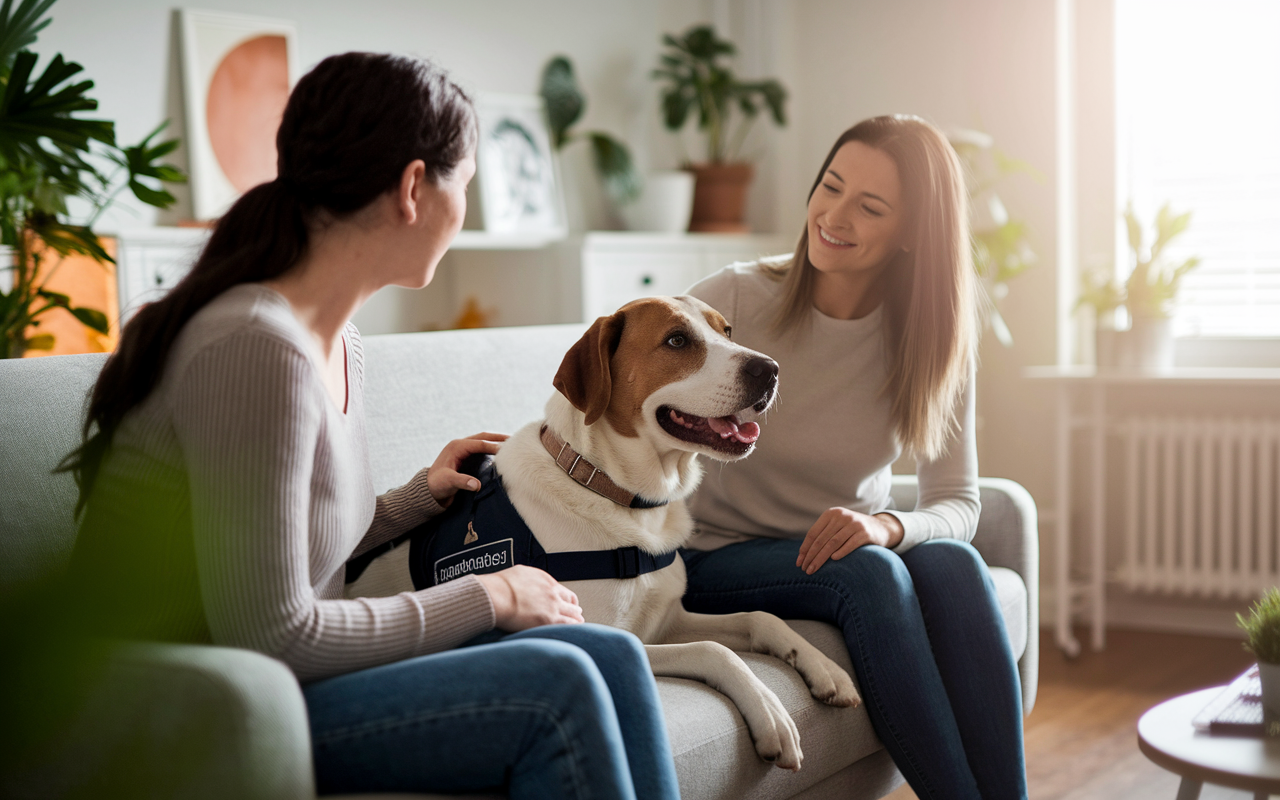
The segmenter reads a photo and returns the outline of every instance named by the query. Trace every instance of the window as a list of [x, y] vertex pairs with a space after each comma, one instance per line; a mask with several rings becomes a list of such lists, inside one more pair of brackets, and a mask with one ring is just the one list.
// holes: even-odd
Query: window
[[[1158, 208], [1168, 200], [1175, 211], [1193, 211], [1190, 227], [1166, 252], [1173, 263], [1195, 254], [1203, 259], [1199, 267], [1184, 278], [1173, 323], [1178, 336], [1231, 337], [1280, 337], [1280, 44], [1280, 3], [1275, 0], [1115, 0], [1116, 91], [1118, 208], [1132, 201], [1139, 218], [1150, 226]], [[1127, 238], [1121, 232], [1117, 250], [1120, 264], [1128, 264]]]

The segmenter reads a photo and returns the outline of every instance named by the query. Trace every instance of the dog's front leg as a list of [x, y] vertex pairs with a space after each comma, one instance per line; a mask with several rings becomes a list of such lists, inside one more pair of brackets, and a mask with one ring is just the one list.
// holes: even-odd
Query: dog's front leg
[[677, 677], [701, 681], [724, 694], [735, 704], [745, 721], [759, 756], [777, 766], [794, 771], [800, 768], [803, 757], [800, 747], [798, 729], [777, 695], [755, 676], [738, 655], [726, 647], [711, 641], [695, 641], [677, 644], [645, 645], [654, 675], [665, 677]]
[[768, 654], [781, 659], [794, 667], [804, 680], [814, 697], [829, 705], [844, 707], [858, 706], [861, 702], [860, 695], [847, 672], [775, 615], [758, 611], [719, 615], [697, 614], [680, 610], [673, 619], [664, 640], [668, 642], [715, 641], [733, 650]]

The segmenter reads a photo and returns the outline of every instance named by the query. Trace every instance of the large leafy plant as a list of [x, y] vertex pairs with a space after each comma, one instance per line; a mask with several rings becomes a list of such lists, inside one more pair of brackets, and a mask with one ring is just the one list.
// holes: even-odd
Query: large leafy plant
[[[0, 357], [15, 357], [30, 349], [52, 349], [53, 335], [39, 332], [40, 317], [58, 307], [66, 310], [87, 327], [104, 334], [108, 331], [107, 317], [102, 311], [73, 305], [69, 296], [45, 288], [64, 257], [81, 253], [103, 264], [113, 262], [91, 226], [127, 187], [140, 202], [164, 209], [176, 200], [162, 185], [186, 181], [182, 171], [157, 162], [178, 147], [178, 140], [154, 141], [166, 125], [162, 124], [135, 146], [117, 146], [113, 122], [77, 116], [97, 109], [98, 103], [87, 95], [95, 83], [80, 76], [84, 67], [57, 54], [37, 71], [38, 55], [27, 49], [51, 20], [45, 15], [55, 0], [23, 0], [14, 8], [12, 0], [0, 4], [0, 244], [12, 248], [13, 264], [0, 264], [8, 280], [0, 288]], [[84, 201], [90, 209], [85, 219], [73, 220], [67, 210], [70, 197]], [[46, 259], [57, 260], [46, 269]]]
[[[718, 38], [712, 26], [695, 26], [679, 37], [664, 34], [663, 41], [667, 49], [660, 55], [660, 65], [650, 74], [664, 83], [661, 93], [663, 120], [668, 129], [678, 131], [684, 126], [691, 112], [697, 112], [698, 127], [707, 137], [707, 161], [714, 163], [735, 160], [751, 126], [762, 111], [767, 110], [777, 125], [785, 127], [787, 90], [776, 80], [740, 81], [720, 59], [734, 55], [737, 49], [731, 42]], [[741, 117], [731, 132], [733, 116]]]
[[[972, 257], [975, 270], [991, 298], [998, 302], [1008, 294], [1008, 283], [1035, 264], [1037, 257], [1030, 244], [1027, 224], [1021, 219], [1011, 216], [997, 191], [998, 185], [1011, 175], [1024, 174], [1043, 182], [1043, 176], [1027, 162], [1010, 156], [995, 146], [993, 137], [978, 130], [954, 129], [948, 135], [948, 140], [964, 165], [972, 209], [977, 212], [971, 236]], [[1007, 347], [1013, 344], [1012, 335], [996, 304], [989, 306], [989, 323], [1000, 342]]]
[[568, 58], [561, 55], [552, 58], [544, 67], [539, 91], [544, 100], [553, 145], [558, 152], [574, 140], [587, 139], [591, 144], [595, 165], [611, 198], [620, 205], [633, 201], [639, 194], [641, 184], [628, 149], [622, 142], [601, 131], [575, 132], [569, 130], [581, 117], [585, 110], [586, 100], [578, 85], [572, 64]]

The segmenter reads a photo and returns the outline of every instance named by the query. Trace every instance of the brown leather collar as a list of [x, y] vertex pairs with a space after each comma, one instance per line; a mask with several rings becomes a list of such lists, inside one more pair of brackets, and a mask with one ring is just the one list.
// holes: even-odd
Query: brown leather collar
[[544, 423], [540, 432], [541, 441], [558, 466], [579, 484], [624, 507], [640, 509], [654, 508], [666, 505], [667, 501], [658, 502], [647, 500], [617, 485], [606, 473], [584, 458]]

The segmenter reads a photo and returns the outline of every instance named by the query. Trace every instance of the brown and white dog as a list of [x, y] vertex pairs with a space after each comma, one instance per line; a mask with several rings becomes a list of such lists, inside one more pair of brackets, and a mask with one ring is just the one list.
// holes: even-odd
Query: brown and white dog
[[[753, 451], [760, 427], [750, 419], [766, 411], [777, 393], [777, 363], [732, 341], [725, 317], [695, 297], [639, 299], [596, 321], [566, 355], [554, 380], [555, 391], [545, 406], [545, 418], [522, 427], [502, 447], [493, 463], [516, 510], [548, 553], [636, 547], [652, 555], [668, 554], [686, 543], [694, 529], [684, 502], [703, 477], [699, 454], [721, 461], [739, 460]], [[683, 561], [678, 557], [667, 567], [631, 578], [571, 581], [564, 584], [577, 594], [586, 621], [626, 628], [644, 642], [655, 675], [700, 680], [731, 698], [741, 712], [760, 756], [786, 769], [799, 769], [802, 759], [797, 728], [777, 696], [754, 675], [734, 650], [772, 654], [795, 667], [816, 698], [832, 706], [856, 706], [861, 700], [848, 674], [776, 616], [762, 612], [710, 615], [687, 613], [680, 602], [687, 584]], [[606, 485], [662, 506], [635, 509], [581, 485], [598, 487], [602, 474]]]

